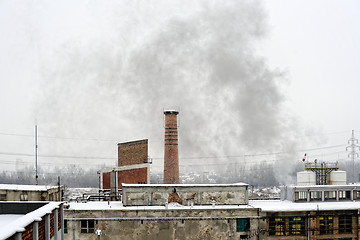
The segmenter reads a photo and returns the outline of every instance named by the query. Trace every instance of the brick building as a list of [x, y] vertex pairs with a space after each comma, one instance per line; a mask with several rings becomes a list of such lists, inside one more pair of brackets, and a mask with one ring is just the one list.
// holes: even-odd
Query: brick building
[[111, 189], [112, 186], [122, 190], [122, 183], [145, 184], [149, 183], [149, 174], [150, 164], [148, 160], [148, 139], [135, 141], [122, 143], [118, 143], [118, 166], [114, 168], [108, 169], [104, 169], [99, 171], [100, 177], [100, 183], [99, 185], [100, 189]]
[[63, 202], [0, 202], [0, 239], [11, 240], [28, 240], [32, 239], [37, 240], [64, 240], [64, 219]]

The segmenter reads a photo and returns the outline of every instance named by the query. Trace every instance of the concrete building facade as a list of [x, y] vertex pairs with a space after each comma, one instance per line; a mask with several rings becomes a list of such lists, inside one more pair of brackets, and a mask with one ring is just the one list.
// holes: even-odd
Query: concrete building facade
[[129, 184], [123, 184], [123, 196], [122, 198], [124, 206], [163, 206], [168, 203], [173, 202], [177, 202], [182, 205], [186, 206], [193, 205], [244, 205], [248, 204], [248, 185], [243, 183], [236, 184], [149, 184], [145, 185]]
[[62, 201], [63, 194], [64, 190], [64, 186], [56, 186], [34, 185], [28, 185], [6, 184], [0, 184], [0, 201]]

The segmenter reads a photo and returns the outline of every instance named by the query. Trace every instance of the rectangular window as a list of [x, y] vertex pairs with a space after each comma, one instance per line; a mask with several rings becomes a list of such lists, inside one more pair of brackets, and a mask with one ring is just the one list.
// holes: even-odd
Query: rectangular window
[[94, 233], [94, 220], [81, 220], [81, 233]]
[[67, 220], [64, 220], [64, 232], [65, 234], [68, 233], [67, 222]]
[[340, 215], [339, 218], [339, 233], [352, 233], [352, 216], [350, 215]]
[[319, 216], [320, 228], [320, 234], [333, 234], [333, 216], [321, 216], [320, 218]]
[[237, 232], [245, 232], [250, 231], [250, 219], [248, 218], [239, 218], [241, 219], [236, 219]]
[[290, 235], [305, 235], [305, 218], [303, 217], [290, 217], [289, 220], [289, 231]]
[[0, 194], [0, 201], [6, 201], [7, 195], [8, 194]]
[[275, 218], [269, 218], [269, 235], [281, 236], [285, 235], [285, 218], [277, 217], [273, 217]]

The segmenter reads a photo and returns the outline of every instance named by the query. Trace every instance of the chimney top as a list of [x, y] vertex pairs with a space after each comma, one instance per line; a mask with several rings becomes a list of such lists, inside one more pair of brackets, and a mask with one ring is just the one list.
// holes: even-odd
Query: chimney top
[[177, 115], [180, 113], [178, 111], [174, 110], [164, 110], [164, 114], [166, 115], [171, 114]]

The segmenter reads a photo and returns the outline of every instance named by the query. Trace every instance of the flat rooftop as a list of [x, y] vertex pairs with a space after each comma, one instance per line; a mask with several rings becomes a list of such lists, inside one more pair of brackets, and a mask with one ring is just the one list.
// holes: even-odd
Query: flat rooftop
[[284, 201], [278, 200], [250, 200], [248, 204], [256, 208], [260, 208], [264, 212], [284, 212], [307, 211], [320, 211], [343, 210], [356, 210], [360, 209], [360, 202], [348, 201], [343, 201], [339, 202], [335, 201], [323, 202], [302, 202], [302, 203], [285, 200]]
[[138, 188], [145, 187], [226, 187], [243, 186], [248, 186], [248, 184], [244, 183], [223, 184], [129, 184], [123, 183], [122, 186], [125, 187], [140, 187]]
[[284, 212], [307, 211], [320, 211], [343, 210], [360, 210], [360, 202], [347, 201], [337, 202], [313, 202], [297, 203], [289, 201], [273, 200], [250, 200], [248, 205], [203, 205], [185, 206], [177, 204], [171, 203], [167, 206], [130, 206], [124, 207], [122, 203], [118, 201], [102, 202], [74, 203], [69, 203], [69, 207], [68, 210], [122, 210], [126, 211], [137, 210], [147, 210], [151, 211], [158, 210], [200, 210], [231, 209], [242, 209], [246, 210], [251, 209], [260, 209], [264, 212]]
[[154, 211], [155, 210], [195, 210], [218, 209], [254, 209], [254, 207], [249, 205], [215, 205], [214, 207], [211, 205], [200, 205], [188, 206], [180, 205], [176, 203], [169, 203], [166, 208], [166, 205], [160, 206], [126, 206], [128, 207], [123, 206], [122, 202], [116, 201], [111, 201], [109, 202], [98, 202], [76, 203], [73, 202], [69, 203], [69, 208], [66, 210], [121, 210], [125, 211], [144, 210]]
[[38, 185], [27, 185], [9, 184], [0, 184], [0, 190], [7, 190], [24, 191], [46, 191], [50, 189], [57, 188], [58, 188], [58, 186], [54, 186]]

